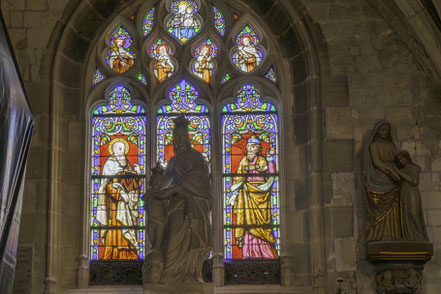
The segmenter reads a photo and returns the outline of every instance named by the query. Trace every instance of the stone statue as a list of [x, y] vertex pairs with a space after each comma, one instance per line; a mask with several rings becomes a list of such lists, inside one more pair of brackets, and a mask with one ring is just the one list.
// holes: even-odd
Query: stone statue
[[[144, 282], [174, 283], [195, 282], [203, 282], [202, 273], [203, 263], [211, 249], [211, 228], [209, 216], [212, 205], [212, 199], [208, 168], [201, 153], [193, 149], [189, 139], [188, 122], [183, 115], [174, 120], [173, 141], [175, 154], [168, 163], [164, 175], [171, 183], [169, 187], [163, 190], [158, 186], [153, 194], [158, 196], [151, 199], [161, 208], [161, 203], [166, 203], [165, 209], [167, 213], [165, 228], [162, 238], [162, 243], [159, 239], [161, 234], [153, 234], [152, 250], [162, 248], [163, 265], [160, 258], [153, 258], [156, 264], [147, 260], [144, 273]], [[158, 232], [159, 225], [153, 223], [147, 225], [149, 234], [153, 231]], [[159, 280], [157, 274], [152, 274], [154, 270], [160, 271]], [[165, 219], [161, 214], [159, 223]], [[152, 224], [156, 228], [149, 228]]]
[[146, 192], [144, 198], [148, 220], [147, 225], [147, 233], [151, 246], [149, 251], [146, 256], [145, 264], [143, 269], [145, 282], [155, 283], [160, 281], [160, 274], [162, 273], [164, 266], [163, 250], [162, 250], [165, 234], [168, 214], [167, 212], [168, 200], [164, 196], [164, 189], [168, 182], [167, 178], [163, 175], [164, 171], [158, 163], [157, 166], [152, 169], [152, 174], [149, 181], [150, 188]]
[[423, 216], [421, 198], [418, 188], [420, 167], [413, 163], [408, 152], [404, 150], [398, 152], [390, 134], [391, 126], [387, 120], [380, 120], [375, 126], [371, 136], [365, 145], [364, 154], [363, 170], [365, 178], [367, 215], [367, 242], [388, 241], [411, 241], [428, 242]]
[[376, 123], [371, 136], [365, 146], [363, 162], [363, 168], [367, 198], [366, 204], [367, 214], [367, 242], [380, 241], [393, 241], [402, 239], [401, 233], [399, 211], [400, 179], [395, 162], [395, 158], [397, 151], [391, 135], [391, 126], [389, 122], [384, 119]]
[[410, 241], [417, 241], [428, 242], [428, 238], [423, 216], [422, 203], [420, 193], [418, 188], [420, 172], [421, 171], [420, 167], [412, 162], [409, 152], [405, 150], [400, 150], [397, 154], [396, 158], [397, 160], [397, 164], [401, 169], [397, 172], [401, 179], [400, 196], [400, 210], [402, 234], [403, 240]]

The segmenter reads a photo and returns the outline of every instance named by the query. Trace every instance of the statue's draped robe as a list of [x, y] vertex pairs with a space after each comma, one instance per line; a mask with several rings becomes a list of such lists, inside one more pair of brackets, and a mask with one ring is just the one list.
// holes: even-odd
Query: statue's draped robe
[[420, 167], [411, 163], [400, 170], [404, 173], [411, 177], [412, 181], [410, 182], [403, 180], [401, 185], [400, 200], [401, 201], [400, 205], [401, 219], [403, 239], [409, 241], [422, 241], [427, 242], [428, 238], [425, 226], [420, 193], [418, 188], [420, 172]]
[[392, 170], [396, 170], [395, 162], [396, 148], [391, 138], [383, 140], [375, 140], [375, 137], [380, 127], [388, 122], [380, 121], [374, 129], [372, 137], [367, 145], [367, 149], [364, 152], [364, 170], [366, 178], [367, 210], [367, 236], [368, 242], [375, 241], [392, 241], [401, 239], [401, 235], [399, 207], [399, 197], [400, 189], [398, 184], [394, 182], [391, 178], [377, 167], [373, 162], [376, 161]]
[[167, 166], [165, 174], [168, 177], [173, 179], [173, 183], [182, 190], [170, 199], [168, 209], [169, 214], [167, 228], [167, 234], [164, 251], [165, 265], [164, 271], [161, 277], [163, 281], [200, 281], [202, 278], [202, 265], [204, 260], [211, 249], [211, 228], [209, 216], [212, 204], [212, 199], [208, 169], [201, 153], [195, 150], [191, 149], [182, 154], [178, 154], [171, 158]]
[[[236, 216], [236, 225], [243, 226], [247, 228], [239, 227], [235, 229], [235, 234], [236, 240], [243, 240], [243, 248], [242, 252], [244, 258], [278, 258], [274, 245], [276, 240], [272, 234], [272, 229], [268, 226], [272, 223], [271, 204], [271, 190], [274, 180], [273, 176], [265, 176], [265, 173], [275, 173], [274, 162], [269, 162], [263, 157], [259, 155], [249, 162], [245, 155], [240, 162], [236, 174], [257, 174], [245, 177], [241, 176], [237, 176], [233, 178], [233, 184], [231, 188], [232, 191], [238, 189], [238, 195], [234, 207], [233, 212]], [[258, 169], [250, 170], [251, 165]]]
[[[118, 227], [125, 226], [136, 226], [138, 214], [139, 189], [141, 185], [141, 179], [125, 178], [115, 178], [103, 178], [100, 184], [98, 202], [97, 219], [101, 225]], [[118, 228], [101, 229], [101, 240], [105, 248], [102, 259], [113, 259], [117, 260], [124, 259], [138, 259], [138, 242], [135, 230], [130, 228], [118, 229]], [[124, 167], [120, 165], [114, 156], [110, 156], [104, 165], [102, 175], [107, 176], [118, 175], [129, 176], [135, 173], [127, 160]], [[121, 195], [121, 188], [115, 188], [112, 183], [120, 183], [128, 195], [129, 201], [125, 202]]]

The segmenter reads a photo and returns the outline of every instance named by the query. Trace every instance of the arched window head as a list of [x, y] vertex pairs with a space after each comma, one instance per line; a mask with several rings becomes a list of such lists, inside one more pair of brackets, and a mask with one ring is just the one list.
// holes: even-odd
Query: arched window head
[[208, 163], [210, 161], [211, 155], [210, 128], [209, 113], [206, 106], [198, 101], [199, 93], [197, 89], [186, 80], [184, 79], [172, 87], [168, 93], [169, 102], [160, 106], [157, 111], [157, 161], [164, 166], [174, 154], [173, 147], [173, 132], [174, 124], [173, 119], [183, 113], [189, 122], [189, 136], [192, 147], [202, 153]]

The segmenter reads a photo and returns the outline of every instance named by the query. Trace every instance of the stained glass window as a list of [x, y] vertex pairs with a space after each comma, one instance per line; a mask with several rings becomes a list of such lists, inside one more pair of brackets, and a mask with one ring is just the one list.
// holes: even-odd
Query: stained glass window
[[142, 73], [139, 73], [137, 76], [138, 82], [139, 80], [142, 84], [147, 85], [147, 81], [145, 77]]
[[214, 58], [218, 53], [218, 47], [214, 42], [208, 39], [196, 48], [194, 52], [194, 56], [196, 57], [196, 61], [193, 62], [192, 69], [193, 73], [203, 80], [208, 83], [211, 81], [211, 78], [215, 69], [215, 62]]
[[231, 75], [228, 73], [226, 73], [221, 82], [221, 84], [225, 84], [227, 82], [231, 79]]
[[91, 176], [90, 219], [91, 233], [90, 255], [92, 260], [141, 260], [144, 256], [145, 239], [144, 234], [145, 219], [144, 204], [141, 198], [144, 192], [146, 140], [146, 120], [145, 109], [140, 105], [132, 103], [130, 91], [122, 85], [118, 85], [110, 91], [107, 104], [98, 105], [92, 112], [91, 163]]
[[235, 40], [237, 47], [233, 53], [232, 57], [234, 65], [238, 68], [244, 72], [252, 72], [262, 61], [264, 56], [263, 52], [259, 47], [260, 39], [256, 31], [250, 25], [246, 25], [238, 34]]
[[224, 247], [226, 259], [277, 259], [280, 253], [280, 237], [278, 157], [278, 116], [276, 108], [271, 102], [262, 102], [259, 91], [253, 84], [244, 84], [238, 92], [236, 102], [225, 105], [222, 112], [223, 175], [224, 223]]
[[156, 77], [159, 83], [163, 82], [165, 80], [169, 77], [172, 76], [175, 70], [175, 64], [170, 57], [174, 54], [174, 51], [169, 46], [169, 45], [159, 38], [155, 43], [152, 44], [149, 50], [149, 55], [156, 60], [153, 66], [153, 70]]
[[133, 41], [131, 36], [126, 29], [121, 26], [120, 25], [112, 35], [109, 44], [112, 49], [108, 52], [106, 61], [110, 68], [111, 68], [116, 72], [121, 74], [125, 72], [133, 65], [135, 58], [135, 54], [131, 49]]
[[218, 10], [214, 5], [213, 7], [214, 17], [214, 21], [215, 27], [218, 32], [221, 36], [224, 36], [225, 32], [225, 24], [223, 15], [220, 10]]
[[265, 75], [265, 79], [266, 78], [272, 82], [276, 84], [277, 82], [276, 74], [275, 73], [273, 67], [271, 67]]
[[173, 0], [170, 5], [170, 11], [172, 15], [167, 22], [167, 28], [168, 32], [176, 38], [183, 44], [184, 44], [190, 39], [197, 34], [198, 34], [201, 28], [201, 20], [197, 13], [199, 9], [198, 3], [193, 0]]
[[174, 154], [173, 147], [173, 128], [174, 126], [173, 119], [183, 113], [190, 123], [189, 128], [189, 135], [194, 149], [202, 153], [208, 163], [210, 162], [211, 154], [210, 142], [211, 140], [209, 114], [207, 107], [203, 104], [197, 102], [199, 95], [198, 90], [192, 85], [184, 79], [170, 89], [169, 96], [170, 102], [159, 107], [157, 113], [157, 159], [164, 167]]
[[93, 85], [95, 85], [99, 83], [100, 82], [105, 79], [105, 77], [102, 73], [98, 68], [96, 68], [93, 79]]
[[154, 16], [155, 8], [151, 8], [147, 14], [146, 14], [144, 19], [143, 22], [142, 29], [143, 35], [144, 37], [148, 35], [151, 31], [153, 27], [154, 21]]

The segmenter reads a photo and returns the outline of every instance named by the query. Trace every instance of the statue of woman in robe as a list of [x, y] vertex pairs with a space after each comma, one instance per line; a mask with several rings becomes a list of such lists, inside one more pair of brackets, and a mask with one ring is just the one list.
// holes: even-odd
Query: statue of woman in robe
[[399, 171], [395, 164], [395, 158], [397, 151], [391, 135], [391, 126], [389, 122], [384, 119], [376, 123], [371, 136], [366, 145], [364, 152], [364, 169], [366, 193], [367, 197], [366, 201], [367, 215], [367, 242], [402, 240], [400, 224], [399, 198], [400, 194], [400, 187], [399, 183], [402, 178], [398, 175]]
[[399, 166], [401, 167], [398, 173], [402, 180], [401, 184], [400, 199], [401, 226], [402, 230], [403, 239], [407, 241], [419, 241], [428, 242], [428, 238], [423, 216], [422, 203], [420, 193], [418, 187], [421, 168], [412, 162], [409, 152], [405, 150], [400, 150], [397, 154], [396, 158]]
[[170, 160], [166, 168], [165, 175], [172, 180], [172, 184], [164, 193], [163, 198], [170, 198], [168, 206], [168, 220], [164, 248], [164, 270], [161, 276], [161, 282], [171, 281], [175, 282], [196, 281], [203, 282], [202, 275], [202, 267], [204, 261], [211, 249], [211, 228], [209, 216], [212, 205], [212, 199], [208, 168], [202, 154], [192, 148], [189, 138], [188, 129], [189, 122], [182, 116], [174, 120], [175, 124], [173, 135], [174, 156]]

